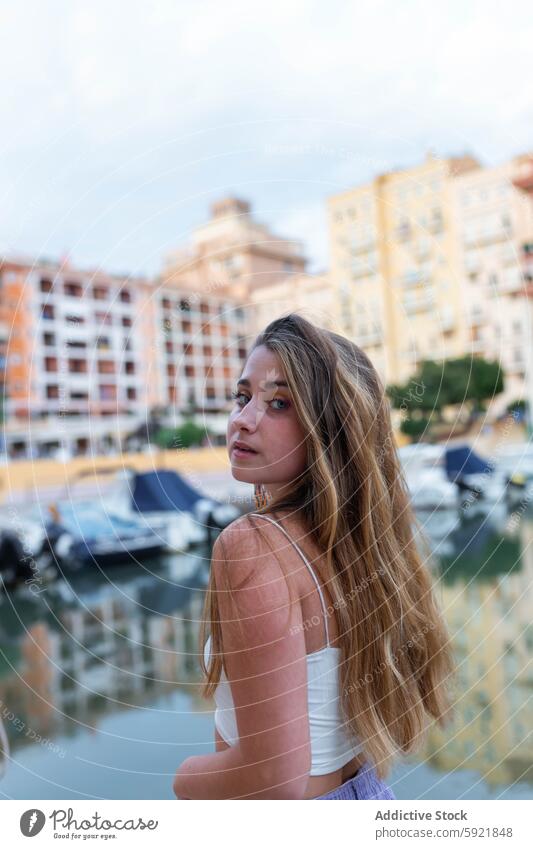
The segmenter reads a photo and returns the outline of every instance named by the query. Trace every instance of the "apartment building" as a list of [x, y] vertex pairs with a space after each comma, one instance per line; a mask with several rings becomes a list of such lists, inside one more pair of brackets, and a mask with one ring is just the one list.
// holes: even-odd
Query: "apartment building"
[[252, 292], [262, 287], [272, 285], [288, 275], [305, 271], [306, 263], [301, 242], [287, 239], [274, 234], [266, 225], [253, 219], [250, 205], [247, 201], [230, 196], [212, 204], [210, 220], [193, 230], [189, 245], [170, 254], [165, 261], [162, 277], [165, 283], [182, 287], [201, 294], [216, 293], [224, 296], [228, 295], [246, 301]]
[[200, 421], [218, 432], [225, 430], [225, 416], [219, 412], [227, 409], [233, 382], [245, 353], [244, 338], [245, 311], [230, 299], [197, 298], [175, 286], [167, 286], [151, 280], [76, 269], [68, 263], [33, 261], [23, 258], [4, 258], [0, 264], [0, 325], [5, 327], [3, 447], [9, 457], [55, 456], [104, 453], [121, 448], [124, 437], [144, 423], [150, 408], [164, 408], [171, 423], [180, 424], [184, 415], [200, 415]]
[[499, 361], [505, 374], [505, 389], [494, 407], [502, 408], [509, 402], [524, 397], [527, 364], [532, 342], [532, 326], [526, 298], [526, 267], [527, 245], [533, 241], [533, 201], [522, 180], [531, 166], [532, 156], [522, 154], [494, 167], [485, 167], [458, 177], [453, 184], [453, 213], [457, 221], [458, 243], [464, 311], [467, 323], [466, 353], [478, 354]]
[[154, 345], [152, 355], [156, 372], [154, 376], [161, 404], [170, 410], [202, 413], [202, 419], [215, 433], [222, 434], [226, 431], [228, 404], [249, 344], [248, 323], [248, 310], [234, 298], [206, 295], [201, 297], [179, 286], [166, 283], [155, 286], [152, 298], [155, 323]]
[[423, 163], [410, 169], [378, 175], [368, 183], [329, 198], [328, 206], [332, 281], [337, 293], [339, 318], [346, 334], [366, 350], [386, 383], [403, 381], [411, 375], [421, 357], [443, 358], [458, 355], [464, 350], [466, 331], [461, 311], [460, 280], [454, 221], [450, 211], [452, 200], [451, 186], [457, 175], [480, 167], [478, 162], [470, 156], [441, 159], [429, 154]]
[[4, 440], [9, 456], [44, 456], [63, 450], [68, 454], [99, 453], [119, 446], [122, 435], [141, 421], [147, 405], [155, 404], [157, 399], [147, 378], [149, 363], [144, 355], [144, 348], [152, 329], [150, 319], [143, 307], [149, 299], [150, 283], [142, 279], [113, 276], [99, 271], [79, 271], [66, 262], [36, 262], [23, 258], [4, 258], [0, 266], [0, 304], [9, 335], [6, 343]]
[[251, 336], [255, 337], [261, 331], [274, 319], [290, 312], [297, 312], [320, 326], [339, 332], [340, 328], [338, 318], [335, 291], [327, 274], [312, 275], [305, 273], [295, 273], [274, 284], [262, 287], [252, 292], [250, 296], [249, 320]]
[[520, 183], [520, 175], [531, 160], [530, 155], [518, 156], [500, 166], [485, 168], [471, 156], [439, 158], [429, 153], [424, 162], [412, 168], [379, 175], [366, 184], [330, 198], [328, 206], [331, 250], [331, 276], [338, 300], [338, 315], [345, 332], [367, 351], [386, 382], [404, 382], [415, 372], [417, 363], [424, 358], [441, 360], [466, 354], [500, 360], [506, 376], [506, 391], [493, 402], [492, 410], [499, 413], [509, 401], [523, 397], [528, 351], [531, 346], [531, 323], [524, 305], [524, 246], [533, 242], [531, 190]]

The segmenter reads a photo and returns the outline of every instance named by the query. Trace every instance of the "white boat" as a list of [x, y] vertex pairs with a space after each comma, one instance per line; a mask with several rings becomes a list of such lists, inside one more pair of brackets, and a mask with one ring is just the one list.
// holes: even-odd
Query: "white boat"
[[211, 529], [219, 531], [239, 516], [240, 512], [234, 505], [222, 503], [200, 493], [175, 471], [158, 469], [152, 472], [138, 473], [131, 469], [123, 468], [116, 472], [114, 478], [101, 497], [102, 502], [110, 512], [122, 518], [135, 517], [158, 535], [168, 551], [186, 551], [190, 546], [206, 542]]
[[413, 505], [416, 511], [429, 510], [443, 510], [458, 509], [460, 505], [460, 495], [456, 486], [447, 479], [442, 469], [411, 466], [404, 469], [405, 476]]
[[533, 442], [525, 442], [501, 446], [495, 453], [495, 460], [497, 468], [510, 477], [517, 475], [523, 475], [527, 482], [533, 481]]

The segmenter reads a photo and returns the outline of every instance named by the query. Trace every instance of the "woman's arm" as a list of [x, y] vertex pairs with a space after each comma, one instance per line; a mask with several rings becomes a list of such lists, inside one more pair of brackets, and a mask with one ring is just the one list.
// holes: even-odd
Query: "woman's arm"
[[177, 796], [202, 799], [245, 798], [302, 798], [307, 785], [311, 759], [307, 707], [307, 676], [306, 651], [300, 604], [291, 602], [286, 578], [274, 554], [266, 546], [260, 535], [247, 520], [227, 528], [216, 540], [228, 557], [213, 557], [212, 564], [219, 607], [226, 670], [235, 705], [239, 743], [223, 751], [187, 758], [175, 775], [174, 790]]

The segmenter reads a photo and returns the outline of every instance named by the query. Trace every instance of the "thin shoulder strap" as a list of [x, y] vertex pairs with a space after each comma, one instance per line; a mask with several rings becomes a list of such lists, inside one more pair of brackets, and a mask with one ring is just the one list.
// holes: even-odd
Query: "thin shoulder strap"
[[311, 565], [302, 550], [292, 538], [281, 524], [265, 514], [250, 513], [247, 515], [265, 519], [278, 527], [282, 531], [299, 553], [304, 561], [314, 580], [318, 590], [321, 602], [324, 618], [324, 622], [327, 644], [328, 648], [330, 644], [329, 638], [329, 634], [326, 607], [321, 586]]

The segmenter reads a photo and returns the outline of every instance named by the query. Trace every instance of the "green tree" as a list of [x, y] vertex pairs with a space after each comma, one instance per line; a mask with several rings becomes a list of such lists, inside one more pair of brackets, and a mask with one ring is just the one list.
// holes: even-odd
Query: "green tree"
[[174, 428], [160, 428], [154, 436], [154, 441], [159, 447], [168, 449], [179, 448], [186, 448], [197, 445], [201, 445], [206, 436], [210, 436], [210, 432], [204, 428], [189, 420], [178, 427]]
[[470, 422], [483, 407], [485, 403], [504, 390], [503, 372], [499, 363], [478, 357], [465, 356], [438, 362], [429, 359], [421, 361], [415, 374], [404, 384], [391, 384], [386, 388], [393, 407], [404, 411], [404, 418], [400, 427], [402, 432], [414, 438], [419, 438], [432, 423], [442, 423], [443, 413], [445, 407], [460, 405], [468, 410], [468, 418]]

